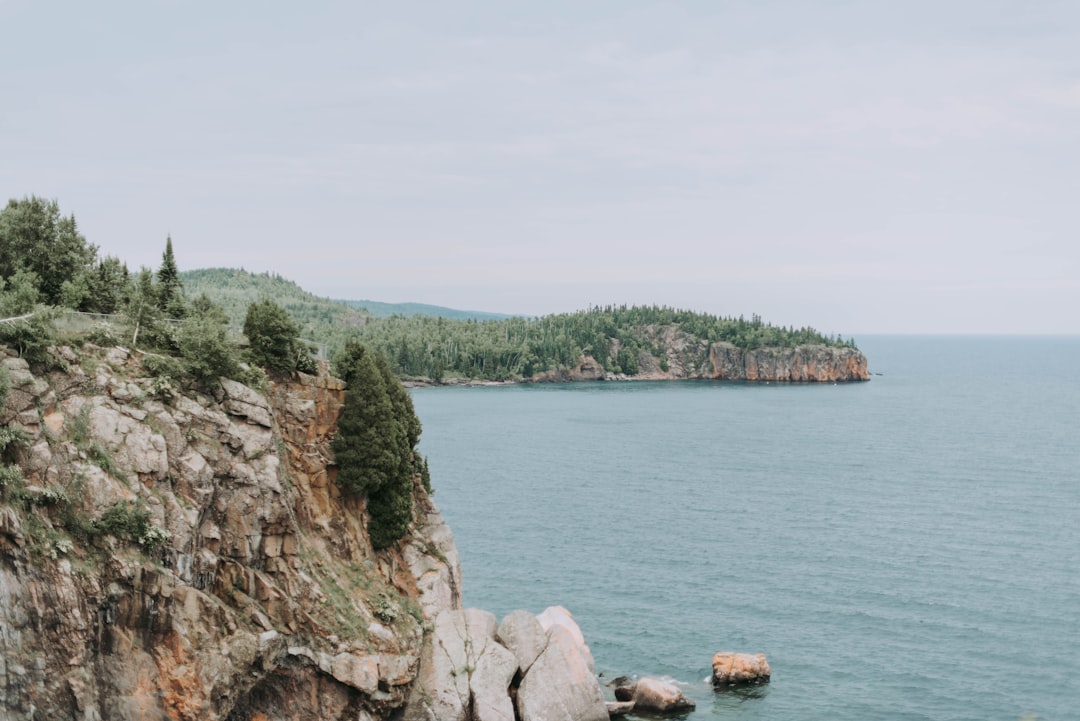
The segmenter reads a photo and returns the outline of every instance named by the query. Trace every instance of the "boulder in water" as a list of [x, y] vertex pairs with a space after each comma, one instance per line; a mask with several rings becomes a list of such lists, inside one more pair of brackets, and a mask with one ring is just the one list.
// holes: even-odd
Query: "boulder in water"
[[643, 677], [636, 683], [634, 690], [633, 699], [635, 711], [670, 712], [678, 712], [694, 710], [696, 706], [694, 702], [686, 698], [681, 689], [674, 683], [651, 677]]
[[712, 682], [714, 686], [764, 683], [769, 682], [771, 674], [769, 665], [764, 654], [752, 654], [729, 652], [720, 652], [714, 655], [712, 662]]
[[614, 694], [618, 704], [629, 704], [629, 708], [621, 713], [630, 711], [665, 712], [681, 712], [694, 710], [696, 704], [687, 698], [675, 683], [652, 677], [644, 677], [635, 682], [625, 677], [621, 677], [615, 680]]

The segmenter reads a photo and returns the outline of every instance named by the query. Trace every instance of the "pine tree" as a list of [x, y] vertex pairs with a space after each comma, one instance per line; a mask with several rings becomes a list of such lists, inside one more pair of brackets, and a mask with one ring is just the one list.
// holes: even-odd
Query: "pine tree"
[[171, 236], [168, 234], [161, 264], [157, 274], [157, 307], [163, 311], [169, 318], [182, 318], [185, 314], [185, 306], [183, 298], [183, 287], [174, 255]]
[[385, 356], [380, 353], [375, 353], [375, 359], [376, 365], [383, 377], [394, 411], [396, 419], [405, 435], [398, 440], [411, 453], [418, 443], [421, 432], [421, 424], [415, 413], [414, 405], [409, 394], [405, 389], [398, 377], [394, 375]]
[[300, 332], [300, 328], [282, 307], [271, 300], [265, 299], [260, 302], [250, 304], [243, 325], [243, 330], [249, 341], [249, 353], [253, 362], [260, 366], [281, 372], [288, 372], [296, 369], [299, 355], [304, 352], [296, 339]]
[[386, 388], [385, 380], [376, 365], [372, 354], [366, 347], [354, 342], [348, 345], [345, 352], [346, 366], [341, 374], [348, 385], [345, 404], [332, 445], [338, 470], [338, 482], [353, 495], [365, 495], [376, 491], [400, 478], [400, 449], [396, 447], [402, 432], [395, 418], [393, 405]]
[[348, 385], [344, 407], [332, 445], [338, 471], [337, 482], [350, 494], [367, 496], [368, 531], [375, 549], [386, 548], [404, 536], [413, 517], [413, 448], [421, 430], [407, 393], [390, 370], [385, 357], [375, 354], [356, 341], [350, 341], [336, 363], [338, 372]]

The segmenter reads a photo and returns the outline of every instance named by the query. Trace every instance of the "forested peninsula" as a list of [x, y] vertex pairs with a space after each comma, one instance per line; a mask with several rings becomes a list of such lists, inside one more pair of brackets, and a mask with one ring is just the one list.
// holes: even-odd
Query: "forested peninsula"
[[773, 325], [758, 317], [726, 317], [660, 306], [607, 306], [535, 318], [515, 317], [488, 319], [396, 314], [377, 318], [347, 303], [318, 298], [278, 275], [220, 268], [184, 272], [180, 275], [190, 293], [205, 294], [219, 303], [238, 325], [251, 301], [273, 297], [301, 327], [303, 337], [320, 342], [331, 356], [352, 337], [386, 356], [394, 372], [411, 384], [457, 384], [495, 382], [558, 382], [588, 380], [712, 379], [789, 382], [826, 382], [868, 380], [866, 360], [852, 339], [825, 335], [810, 327], [796, 328]]

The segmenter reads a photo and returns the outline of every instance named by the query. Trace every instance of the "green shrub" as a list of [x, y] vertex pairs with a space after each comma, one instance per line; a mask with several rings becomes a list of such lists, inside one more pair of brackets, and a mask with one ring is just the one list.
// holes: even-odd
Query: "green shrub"
[[10, 488], [17, 488], [21, 486], [24, 481], [21, 468], [15, 464], [0, 464], [0, 491], [5, 491]]
[[115, 346], [121, 343], [121, 339], [115, 328], [110, 324], [106, 322], [102, 322], [95, 325], [85, 334], [84, 339], [96, 345], [104, 347], [110, 347]]
[[70, 420], [70, 433], [72, 442], [81, 449], [85, 449], [86, 444], [90, 438], [90, 415], [92, 408], [91, 403], [83, 403], [75, 417]]
[[169, 540], [170, 535], [167, 530], [153, 525], [149, 514], [145, 509], [130, 502], [120, 502], [107, 509], [92, 526], [96, 532], [137, 543], [146, 550], [154, 550]]
[[108, 474], [117, 479], [125, 483], [128, 481], [127, 476], [119, 466], [117, 466], [108, 449], [103, 446], [100, 442], [96, 440], [92, 442], [87, 450], [87, 455], [92, 462]]
[[184, 320], [180, 325], [178, 340], [180, 354], [186, 362], [188, 372], [198, 380], [205, 382], [219, 377], [236, 378], [240, 372], [240, 366], [235, 350], [227, 338], [226, 327], [212, 314], [194, 316]]

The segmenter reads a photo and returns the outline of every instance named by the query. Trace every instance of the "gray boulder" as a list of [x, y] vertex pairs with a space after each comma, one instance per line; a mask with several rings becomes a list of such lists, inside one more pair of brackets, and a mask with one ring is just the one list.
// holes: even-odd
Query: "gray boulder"
[[506, 616], [499, 625], [497, 632], [497, 640], [513, 653], [516, 658], [518, 667], [523, 674], [527, 672], [537, 658], [547, 645], [547, 634], [535, 615], [525, 610], [516, 610]]
[[547, 634], [548, 643], [523, 678], [517, 694], [517, 708], [521, 721], [608, 721], [609, 716], [603, 693], [591, 667], [592, 658], [587, 648], [573, 632], [563, 624], [551, 624]]
[[550, 606], [537, 616], [537, 620], [546, 632], [556, 625], [564, 627], [570, 634], [585, 656], [590, 672], [595, 673], [595, 663], [591, 651], [585, 642], [583, 634], [570, 612], [562, 606]]
[[476, 609], [446, 610], [436, 616], [433, 631], [425, 641], [421, 655], [419, 675], [410, 695], [404, 715], [405, 721], [514, 721], [514, 710], [507, 690], [517, 669], [516, 657], [495, 640], [496, 622], [494, 614]]

